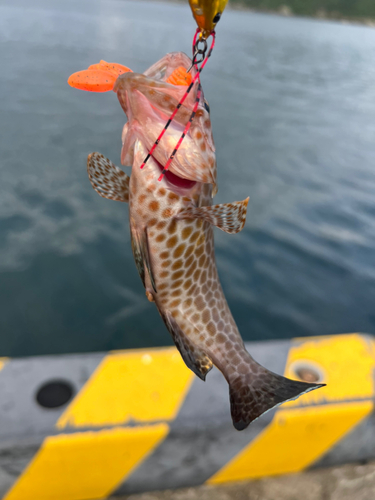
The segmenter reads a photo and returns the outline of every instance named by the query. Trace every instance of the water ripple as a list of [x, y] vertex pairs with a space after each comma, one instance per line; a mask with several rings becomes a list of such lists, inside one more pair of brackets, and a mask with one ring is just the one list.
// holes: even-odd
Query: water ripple
[[[217, 261], [226, 296], [244, 338], [250, 340], [356, 331], [375, 333], [375, 172], [374, 168], [375, 146], [375, 29], [312, 20], [293, 19], [227, 10], [218, 28], [217, 47], [203, 75], [203, 85], [210, 104], [217, 151], [220, 190], [217, 203], [250, 197], [247, 225], [242, 233], [232, 237], [216, 230]], [[102, 0], [56, 1], [0, 0], [0, 38], [2, 57], [0, 119], [1, 181], [0, 208], [1, 274], [0, 355], [82, 351], [167, 344], [171, 341], [154, 307], [147, 302], [131, 256], [126, 206], [101, 199], [93, 192], [86, 176], [85, 159], [89, 152], [98, 150], [119, 164], [121, 130], [125, 117], [112, 93], [100, 95], [76, 92], [65, 83], [68, 75], [101, 59], [122, 63], [140, 72], [171, 50], [189, 51], [194, 24], [187, 5], [152, 2]]]

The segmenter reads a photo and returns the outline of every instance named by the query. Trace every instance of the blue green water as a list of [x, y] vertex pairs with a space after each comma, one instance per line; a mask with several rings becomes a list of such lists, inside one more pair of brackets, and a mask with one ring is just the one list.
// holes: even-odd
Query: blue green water
[[[247, 222], [242, 233], [232, 236], [216, 231], [217, 262], [225, 293], [244, 339], [268, 339], [358, 331], [375, 332], [375, 29], [302, 19], [296, 19], [227, 10], [219, 24], [217, 46], [203, 74], [203, 86], [210, 106], [217, 151], [219, 178], [218, 203], [250, 198]], [[153, 305], [147, 301], [131, 255], [126, 205], [101, 199], [92, 189], [86, 174], [86, 154], [97, 150], [118, 164], [124, 115], [114, 94], [91, 94], [72, 89], [65, 83], [70, 74], [102, 59], [122, 63], [140, 73], [169, 51], [183, 50], [188, 53], [195, 26], [187, 5], [155, 2], [100, 0], [0, 0], [0, 356], [89, 351], [168, 344], [172, 342]]]

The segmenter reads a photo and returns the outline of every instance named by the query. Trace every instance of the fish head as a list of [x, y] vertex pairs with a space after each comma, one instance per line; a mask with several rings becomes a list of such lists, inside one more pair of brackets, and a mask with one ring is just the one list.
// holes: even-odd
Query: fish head
[[[143, 74], [130, 72], [120, 75], [117, 79], [113, 89], [117, 94], [120, 103], [129, 120], [123, 132], [123, 146], [121, 160], [123, 164], [132, 163], [134, 158], [134, 144], [137, 139], [141, 141], [145, 148], [149, 152], [188, 89], [196, 74], [195, 66], [188, 72], [191, 65], [191, 59], [185, 54], [181, 52], [167, 54]], [[153, 157], [164, 167], [168, 160], [191, 118], [197, 99], [199, 98], [198, 106], [192, 120], [191, 125], [182, 142], [170, 166], [170, 171], [184, 179], [216, 185], [216, 164], [215, 149], [212, 134], [209, 105], [204, 98], [203, 91], [198, 90], [199, 82], [195, 81], [189, 93], [162, 137], [153, 153]]]

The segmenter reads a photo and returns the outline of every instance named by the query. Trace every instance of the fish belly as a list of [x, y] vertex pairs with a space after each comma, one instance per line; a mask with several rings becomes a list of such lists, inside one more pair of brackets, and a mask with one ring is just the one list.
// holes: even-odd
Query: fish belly
[[154, 295], [155, 302], [164, 319], [166, 315], [173, 317], [179, 329], [178, 335], [186, 337], [189, 342], [206, 354], [223, 372], [227, 379], [231, 376], [232, 368], [231, 358], [233, 353], [247, 359], [249, 355], [246, 351], [222, 290], [218, 275], [215, 261], [213, 228], [209, 223], [201, 220], [173, 220], [168, 222], [161, 233], [154, 229], [149, 230], [150, 253], [157, 291]]

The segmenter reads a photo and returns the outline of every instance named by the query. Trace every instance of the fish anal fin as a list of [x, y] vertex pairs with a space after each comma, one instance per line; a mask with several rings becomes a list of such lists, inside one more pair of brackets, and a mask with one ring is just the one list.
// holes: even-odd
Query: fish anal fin
[[152, 270], [151, 262], [148, 243], [147, 228], [139, 230], [135, 228], [135, 225], [131, 224], [131, 241], [134, 259], [136, 264], [137, 269], [142, 280], [144, 286], [146, 286], [145, 281], [145, 268], [147, 269], [153, 290], [157, 293], [154, 276]]
[[247, 208], [249, 197], [247, 199], [237, 202], [200, 207], [188, 207], [180, 211], [176, 216], [177, 219], [191, 219], [200, 218], [214, 225], [220, 229], [228, 233], [233, 234], [240, 232], [244, 227], [246, 219]]
[[169, 311], [163, 311], [159, 310], [167, 328], [171, 335], [176, 346], [188, 368], [194, 372], [201, 380], [205, 381], [206, 375], [211, 369], [213, 365], [211, 360], [204, 351], [195, 345], [181, 329], [176, 320]]
[[130, 177], [125, 174], [122, 170], [117, 167], [108, 159], [101, 154], [96, 152], [89, 154], [87, 161], [87, 170], [90, 181], [95, 191], [101, 196], [105, 198], [117, 201], [125, 202], [129, 202], [129, 185]]

